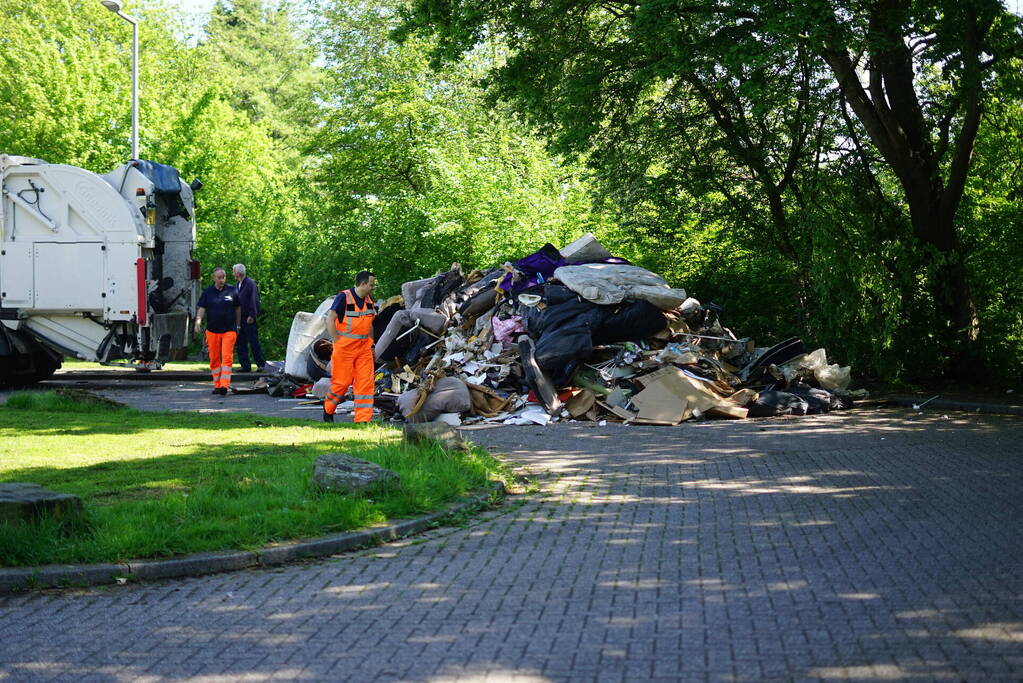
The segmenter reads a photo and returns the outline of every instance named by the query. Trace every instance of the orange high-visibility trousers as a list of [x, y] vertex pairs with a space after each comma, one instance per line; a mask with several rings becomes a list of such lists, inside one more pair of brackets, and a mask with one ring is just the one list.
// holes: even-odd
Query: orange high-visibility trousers
[[355, 408], [354, 415], [354, 422], [369, 422], [372, 417], [374, 389], [374, 360], [372, 339], [351, 340], [340, 337], [334, 344], [331, 359], [331, 386], [324, 403], [324, 411], [329, 414], [334, 414], [349, 387], [353, 388]]
[[237, 332], [233, 331], [222, 333], [216, 333], [206, 330], [206, 338], [209, 355], [211, 373], [213, 380], [214, 388], [229, 388], [231, 384], [233, 358]]

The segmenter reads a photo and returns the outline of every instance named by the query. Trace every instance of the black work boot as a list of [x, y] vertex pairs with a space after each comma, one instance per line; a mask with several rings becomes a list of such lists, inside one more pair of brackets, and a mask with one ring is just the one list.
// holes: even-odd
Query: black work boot
[[323, 422], [328, 423], [334, 423], [334, 414], [329, 413], [324, 410], [322, 418]]

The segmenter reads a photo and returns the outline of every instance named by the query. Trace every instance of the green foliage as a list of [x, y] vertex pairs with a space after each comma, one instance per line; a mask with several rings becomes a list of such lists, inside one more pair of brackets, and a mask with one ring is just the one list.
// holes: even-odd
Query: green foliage
[[[987, 337], [985, 351], [991, 374], [982, 380], [995, 385], [1023, 378], [1023, 281], [1017, 275], [1023, 271], [1023, 141], [1023, 102], [1018, 98], [1006, 98], [993, 104], [986, 114], [987, 122], [978, 141], [976, 156], [977, 172], [968, 186], [961, 211], [965, 228], [964, 240], [970, 255], [967, 265], [972, 275]], [[1011, 78], [1018, 79], [1018, 71]]]
[[42, 3], [25, 0], [13, 0], [0, 6], [0, 24], [5, 28], [0, 34], [0, 148], [6, 152], [106, 170], [118, 163], [127, 146], [130, 116], [130, 81], [120, 61], [126, 50], [130, 60], [131, 33], [129, 28], [126, 41], [97, 37], [97, 27], [103, 27], [103, 33], [124, 36], [126, 24], [97, 3], [80, 0], [58, 0]]
[[[427, 276], [456, 262], [483, 269], [592, 231], [615, 253], [663, 274], [698, 298], [725, 305], [724, 323], [763, 344], [797, 333], [864, 375], [914, 379], [963, 365], [952, 339], [964, 332], [961, 300], [977, 302], [988, 382], [1023, 380], [1020, 266], [1023, 46], [1020, 18], [992, 0], [966, 2], [726, 4], [533, 2], [514, 0], [395, 0], [380, 3], [320, 2], [305, 16], [287, 1], [219, 0], [197, 42], [159, 0], [142, 0], [126, 9], [141, 18], [141, 154], [205, 182], [197, 197], [198, 255], [207, 276], [213, 267], [244, 263], [262, 289], [264, 345], [270, 357], [282, 357], [292, 317], [349, 285], [358, 269], [376, 271], [382, 297], [396, 292], [403, 281]], [[0, 150], [106, 172], [129, 156], [131, 27], [93, 0], [6, 0], [0, 11]], [[876, 84], [901, 119], [894, 134], [920, 163], [915, 171], [882, 143], [851, 86], [835, 86], [842, 53], [867, 56], [884, 77]], [[928, 201], [913, 200], [908, 181], [921, 167]], [[959, 139], [971, 163], [964, 177], [955, 165]], [[949, 277], [962, 264], [970, 294]], [[892, 69], [909, 45], [910, 72]], [[948, 226], [920, 216], [928, 212], [956, 218]], [[971, 112], [980, 112], [973, 145]]]
[[551, 157], [540, 142], [504, 108], [490, 106], [473, 83], [497, 50], [483, 45], [471, 60], [436, 73], [429, 68], [429, 42], [408, 41], [399, 47], [388, 38], [396, 22], [394, 8], [385, 4], [368, 6], [333, 4], [323, 8], [319, 30], [326, 59], [327, 83], [323, 96], [324, 121], [309, 150], [320, 160], [316, 170], [322, 216], [317, 222], [330, 232], [313, 238], [336, 256], [321, 276], [341, 289], [363, 267], [378, 274], [383, 294], [395, 293], [402, 281], [427, 276], [457, 261], [469, 267], [485, 268], [533, 252], [546, 241], [564, 245], [587, 230], [603, 231], [608, 220], [592, 209], [589, 191], [577, 168]]
[[[491, 95], [530, 119], [562, 153], [585, 154], [624, 231], [637, 234], [639, 260], [652, 263], [698, 297], [724, 301], [740, 334], [783, 336], [800, 332], [808, 341], [824, 343], [859, 370], [892, 380], [967, 367], [960, 352], [976, 353], [974, 307], [977, 292], [1015, 290], [1004, 265], [1007, 240], [978, 259], [972, 221], [957, 213], [963, 179], [984, 177], [970, 170], [971, 153], [994, 129], [977, 115], [1004, 96], [1019, 101], [1020, 21], [997, 2], [849, 3], [589, 3], [567, 0], [538, 4], [517, 0], [415, 0], [395, 35], [404, 40], [433, 39], [437, 64], [457, 63], [483, 40], [508, 40], [511, 55], [486, 78]], [[1019, 337], [1015, 313], [1000, 304], [982, 306], [982, 326], [998, 343]], [[1001, 175], [1013, 164], [1005, 160], [988, 171]], [[870, 88], [859, 85], [870, 74]]]
[[317, 122], [316, 104], [310, 95], [318, 87], [320, 72], [312, 65], [316, 56], [310, 38], [298, 25], [293, 5], [283, 1], [274, 7], [268, 7], [260, 0], [218, 0], [212, 10], [201, 45], [216, 78], [230, 85], [228, 99], [233, 109], [245, 112], [254, 123], [263, 123], [271, 137], [284, 143], [283, 151], [300, 162], [299, 151], [307, 137], [307, 130]]

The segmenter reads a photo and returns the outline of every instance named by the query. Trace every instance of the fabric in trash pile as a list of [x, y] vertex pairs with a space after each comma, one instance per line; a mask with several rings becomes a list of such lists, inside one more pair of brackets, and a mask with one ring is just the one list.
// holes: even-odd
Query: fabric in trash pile
[[764, 417], [786, 415], [805, 415], [809, 413], [810, 409], [809, 403], [801, 397], [791, 393], [771, 390], [760, 392], [749, 408], [749, 417]]
[[550, 279], [557, 268], [568, 263], [553, 245], [547, 243], [535, 252], [514, 262], [512, 272], [508, 272], [500, 282], [500, 288], [507, 292], [518, 292], [534, 287]]
[[424, 299], [436, 277], [431, 277], [414, 281], [404, 283], [401, 288], [403, 301], [406, 308], [422, 308]]
[[454, 264], [450, 270], [437, 276], [427, 287], [422, 297], [420, 304], [422, 308], [436, 308], [441, 306], [449, 295], [463, 284], [465, 279], [458, 264]]
[[[400, 310], [393, 314], [385, 330], [376, 340], [374, 349], [377, 361], [384, 360], [391, 360], [404, 350], [397, 348], [391, 348], [396, 339], [403, 333], [415, 327], [426, 331], [436, 338], [440, 337], [449, 322], [448, 316], [433, 309], [415, 308], [406, 310]], [[403, 347], [406, 351], [411, 343], [411, 339]]]
[[373, 336], [374, 340], [378, 340], [384, 332], [393, 316], [406, 308], [401, 301], [395, 301], [380, 307], [379, 313], [374, 317], [373, 326]]
[[549, 282], [543, 289], [546, 308], [528, 307], [523, 315], [526, 330], [536, 339], [535, 350], [536, 361], [558, 386], [566, 384], [577, 367], [578, 361], [589, 356], [595, 344], [605, 344], [646, 338], [666, 328], [667, 322], [660, 310], [647, 302], [630, 302], [615, 306], [603, 306], [587, 301], [567, 287]]
[[456, 291], [454, 299], [457, 306], [457, 313], [463, 316], [476, 317], [490, 308], [496, 303], [498, 295], [498, 285], [505, 273], [504, 269], [494, 268], [482, 274], [480, 278], [468, 283]]
[[462, 380], [454, 377], [443, 377], [436, 380], [431, 390], [420, 400], [422, 394], [416, 390], [406, 391], [399, 396], [397, 402], [398, 408], [405, 419], [410, 422], [427, 422], [433, 420], [442, 413], [461, 413], [469, 411], [472, 407], [472, 403], [468, 387]]
[[663, 310], [672, 310], [681, 305], [687, 298], [684, 290], [671, 288], [661, 276], [639, 267], [630, 265], [602, 263], [587, 264], [559, 267], [552, 275], [570, 289], [589, 301], [599, 304], [615, 304], [625, 300], [645, 300]]
[[675, 424], [685, 420], [810, 414], [849, 407], [855, 394], [848, 391], [849, 368], [829, 363], [823, 348], [807, 354], [804, 342], [795, 336], [768, 348], [757, 348], [751, 339], [739, 337], [722, 323], [723, 307], [713, 303], [704, 305], [657, 274], [612, 257], [591, 235], [583, 241], [581, 253], [600, 256], [599, 262], [571, 263], [551, 244], [503, 266], [464, 273], [457, 262], [450, 270], [402, 284], [405, 308], [394, 313], [377, 342], [378, 390], [396, 397], [394, 412], [408, 420], [454, 419], [456, 412], [463, 423], [483, 420], [519, 424], [544, 424], [558, 419], [613, 420], [651, 424]]

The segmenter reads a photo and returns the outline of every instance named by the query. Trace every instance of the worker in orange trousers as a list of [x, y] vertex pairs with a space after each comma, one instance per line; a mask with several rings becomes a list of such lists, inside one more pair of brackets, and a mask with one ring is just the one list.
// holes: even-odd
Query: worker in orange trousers
[[234, 348], [238, 332], [241, 327], [241, 310], [236, 288], [226, 284], [226, 271], [218, 266], [212, 273], [213, 284], [202, 292], [198, 302], [194, 328], [195, 333], [199, 335], [204, 315], [207, 319], [206, 340], [209, 354], [211, 373], [214, 385], [213, 394], [223, 396], [227, 394], [231, 384], [232, 368]]
[[371, 295], [376, 285], [376, 279], [373, 273], [363, 270], [356, 275], [355, 286], [339, 293], [327, 313], [327, 327], [333, 346], [331, 361], [331, 385], [324, 402], [323, 422], [332, 422], [338, 405], [349, 388], [353, 388], [355, 409], [353, 422], [360, 423], [369, 422], [372, 417], [375, 386], [372, 326], [376, 311]]

